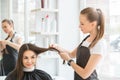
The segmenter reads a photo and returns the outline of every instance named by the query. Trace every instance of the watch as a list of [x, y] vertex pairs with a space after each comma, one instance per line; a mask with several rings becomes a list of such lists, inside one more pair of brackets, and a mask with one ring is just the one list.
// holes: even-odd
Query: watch
[[70, 67], [71, 65], [70, 66], [71, 62], [74, 62], [74, 60], [72, 59], [68, 60], [68, 63], [67, 63]]

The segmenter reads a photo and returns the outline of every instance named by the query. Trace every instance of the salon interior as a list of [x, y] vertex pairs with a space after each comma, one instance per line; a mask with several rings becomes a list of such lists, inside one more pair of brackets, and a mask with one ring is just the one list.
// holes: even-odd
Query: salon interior
[[[106, 55], [103, 62], [100, 67], [99, 79], [102, 80], [120, 80], [120, 60], [119, 62], [120, 53], [120, 10], [118, 10], [120, 6], [120, 0], [0, 0], [0, 21], [1, 23], [3, 19], [12, 19], [14, 22], [14, 28], [17, 33], [20, 33], [24, 40], [23, 43], [32, 43], [37, 45], [41, 47], [49, 47], [49, 44], [53, 43], [58, 44], [64, 48], [71, 51], [78, 46], [78, 45], [83, 39], [86, 35], [81, 32], [79, 28], [79, 15], [81, 10], [87, 7], [89, 7], [100, 8], [104, 14], [105, 18], [105, 32], [104, 37], [106, 41], [107, 47], [105, 54], [107, 54]], [[37, 63], [36, 64], [36, 68], [44, 70], [52, 76], [53, 80], [74, 80], [74, 71], [70, 65], [69, 67], [66, 61], [66, 64], [63, 64], [63, 60], [60, 57], [57, 52], [53, 51], [49, 51], [42, 54], [38, 55]], [[1, 27], [0, 29], [0, 40], [4, 39], [6, 36]], [[0, 80], [5, 80], [3, 79], [7, 76], [0, 76]]]

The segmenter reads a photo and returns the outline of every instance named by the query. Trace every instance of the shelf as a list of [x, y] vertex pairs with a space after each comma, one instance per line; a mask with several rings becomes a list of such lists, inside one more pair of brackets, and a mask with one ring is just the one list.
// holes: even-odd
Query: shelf
[[[32, 41], [36, 44], [42, 47], [48, 48], [50, 44], [54, 43], [57, 44], [59, 43], [59, 8], [58, 6], [59, 0], [49, 0], [51, 1], [46, 0], [44, 0], [49, 2], [41, 3], [44, 4], [44, 8], [42, 8], [43, 6], [42, 7], [40, 2], [40, 5], [37, 0], [36, 2], [36, 6], [35, 5], [33, 10], [32, 8], [30, 11], [31, 14], [29, 15], [32, 15], [30, 20], [32, 25], [30, 25], [30, 27], [29, 32], [32, 39], [31, 41]], [[37, 67], [41, 69], [46, 70], [47, 74], [48, 72], [49, 74], [55, 76], [52, 78], [56, 80], [59, 78], [57, 77], [59, 74], [59, 65], [60, 57], [58, 53], [59, 52], [54, 51], [50, 51], [50, 50], [46, 52], [45, 52], [42, 54], [38, 55]], [[37, 8], [37, 6], [38, 6], [40, 7]], [[49, 65], [49, 69], [48, 67]]]
[[39, 34], [45, 36], [55, 36], [60, 34], [57, 32], [37, 32], [33, 31], [30, 33], [35, 34]]
[[31, 12], [35, 12], [39, 11], [44, 12], [58, 12], [58, 9], [51, 9], [45, 8], [47, 9], [43, 8], [38, 8], [31, 10]]

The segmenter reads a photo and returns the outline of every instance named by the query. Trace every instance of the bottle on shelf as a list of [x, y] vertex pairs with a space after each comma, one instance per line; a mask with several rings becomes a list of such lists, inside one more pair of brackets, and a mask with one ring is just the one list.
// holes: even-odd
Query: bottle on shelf
[[49, 17], [51, 16], [47, 15], [46, 18], [46, 32], [48, 32], [49, 34], [50, 30], [50, 18]]
[[51, 25], [50, 32], [55, 33], [57, 32], [56, 29], [57, 28], [56, 19], [54, 17], [51, 23]]
[[41, 27], [41, 32], [45, 32], [46, 24], [45, 26], [46, 22], [45, 24], [45, 18], [42, 18], [42, 20], [41, 24], [42, 22]]
[[49, 15], [47, 13], [43, 18], [42, 16], [42, 20], [41, 24], [42, 22], [41, 27], [41, 32], [48, 32], [49, 30], [48, 31], [49, 27]]

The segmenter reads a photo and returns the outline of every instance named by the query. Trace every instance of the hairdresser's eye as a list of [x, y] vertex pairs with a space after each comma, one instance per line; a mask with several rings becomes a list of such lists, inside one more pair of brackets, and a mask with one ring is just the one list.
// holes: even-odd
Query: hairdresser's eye
[[3, 26], [2, 28], [7, 28], [7, 26]]
[[82, 22], [81, 25], [84, 25]]
[[80, 24], [80, 25], [84, 25], [81, 21]]

